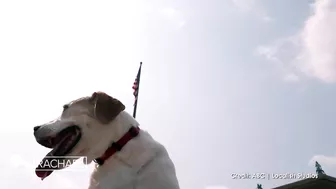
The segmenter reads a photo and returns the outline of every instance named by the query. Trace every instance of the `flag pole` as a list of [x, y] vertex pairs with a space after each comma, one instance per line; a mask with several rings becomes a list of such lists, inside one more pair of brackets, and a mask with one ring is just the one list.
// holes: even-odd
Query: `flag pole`
[[135, 95], [134, 93], [135, 99], [133, 113], [133, 117], [136, 118], [136, 114], [138, 101], [139, 90], [140, 82], [140, 78], [141, 72], [142, 62], [140, 62], [140, 65], [136, 79], [137, 85], [136, 89], [135, 90]]

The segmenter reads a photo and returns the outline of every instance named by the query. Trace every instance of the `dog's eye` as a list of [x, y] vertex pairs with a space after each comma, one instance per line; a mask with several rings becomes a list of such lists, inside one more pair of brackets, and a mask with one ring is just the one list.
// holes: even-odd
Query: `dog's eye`
[[63, 107], [63, 111], [64, 111], [69, 108], [69, 105], [64, 105]]

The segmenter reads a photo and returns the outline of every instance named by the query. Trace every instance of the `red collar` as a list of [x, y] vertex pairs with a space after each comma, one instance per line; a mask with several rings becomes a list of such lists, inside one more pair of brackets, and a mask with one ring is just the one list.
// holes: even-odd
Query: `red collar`
[[113, 142], [112, 144], [105, 152], [101, 157], [94, 159], [94, 163], [95, 162], [99, 165], [103, 165], [106, 160], [118, 151], [120, 151], [129, 141], [139, 135], [140, 129], [141, 128], [132, 126], [127, 133], [122, 136], [117, 142]]

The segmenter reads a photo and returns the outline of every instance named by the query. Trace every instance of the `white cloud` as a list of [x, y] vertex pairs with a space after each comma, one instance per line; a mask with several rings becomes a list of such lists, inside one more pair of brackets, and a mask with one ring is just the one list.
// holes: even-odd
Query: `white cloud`
[[314, 156], [313, 156], [309, 162], [309, 165], [315, 165], [315, 161], [318, 161], [322, 166], [335, 167], [336, 165], [336, 156], [330, 156], [320, 155], [316, 155]]
[[162, 8], [161, 13], [165, 20], [166, 19], [177, 25], [179, 27], [183, 27], [185, 24], [185, 19], [182, 14], [180, 10], [179, 12], [177, 9], [169, 7], [167, 7], [163, 9]]
[[150, 3], [145, 6], [143, 5], [139, 5], [143, 7], [139, 7], [145, 16], [144, 20], [148, 21], [153, 19], [160, 23], [164, 22], [166, 24], [168, 23], [170, 26], [173, 25], [173, 27], [181, 28], [185, 25], [186, 21], [186, 17], [184, 11], [180, 9], [178, 9], [168, 4], [161, 4], [155, 1], [150, 1]]
[[336, 35], [334, 34], [336, 31], [336, 0], [316, 0], [312, 7], [312, 15], [307, 19], [302, 27], [297, 34], [277, 41], [269, 46], [258, 47], [257, 52], [271, 61], [282, 65], [282, 67], [286, 67], [287, 74], [291, 74], [295, 73], [296, 76], [308, 76], [316, 78], [328, 83], [332, 83], [336, 82]]
[[223, 186], [208, 186], [204, 189], [229, 189], [227, 187]]
[[269, 22], [273, 20], [273, 18], [269, 16], [266, 10], [263, 6], [259, 1], [260, 0], [231, 0], [236, 7], [241, 11], [245, 13], [248, 13], [256, 15], [259, 18], [263, 21], [265, 22]]
[[296, 75], [292, 73], [288, 73], [290, 74], [286, 74], [284, 78], [285, 81], [291, 82], [295, 82], [299, 81], [299, 76]]
[[297, 37], [292, 36], [284, 39], [280, 39], [273, 43], [273, 45], [269, 46], [261, 46], [256, 49], [256, 53], [264, 57], [268, 60], [271, 61], [284, 76], [283, 79], [286, 81], [299, 81], [300, 77], [299, 76], [303, 74], [299, 73], [295, 64], [288, 64], [288, 62], [293, 62], [293, 60], [297, 55], [297, 53], [299, 49], [299, 44], [297, 40]]

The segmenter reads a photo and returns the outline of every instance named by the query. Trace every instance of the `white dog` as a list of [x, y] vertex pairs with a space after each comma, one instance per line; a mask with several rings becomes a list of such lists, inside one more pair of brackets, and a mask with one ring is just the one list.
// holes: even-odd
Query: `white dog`
[[120, 101], [102, 92], [96, 92], [90, 97], [84, 97], [71, 102], [63, 106], [64, 110], [59, 118], [53, 121], [40, 126], [34, 127], [34, 135], [38, 143], [44, 146], [52, 149], [42, 161], [36, 170], [36, 174], [43, 179], [50, 175], [53, 170], [64, 168], [68, 166], [47, 167], [42, 166], [45, 161], [58, 161], [67, 156], [86, 156], [88, 164], [95, 160], [97, 164], [91, 176], [89, 189], [179, 189], [179, 186], [175, 171], [174, 165], [165, 148], [151, 137], [147, 132], [139, 129], [139, 123], [130, 115], [124, 111], [125, 107]]

